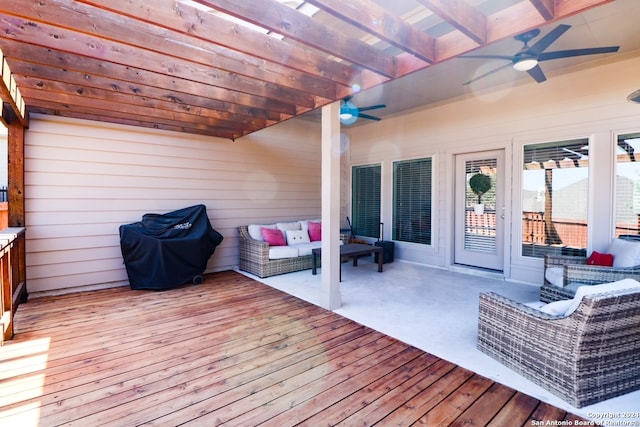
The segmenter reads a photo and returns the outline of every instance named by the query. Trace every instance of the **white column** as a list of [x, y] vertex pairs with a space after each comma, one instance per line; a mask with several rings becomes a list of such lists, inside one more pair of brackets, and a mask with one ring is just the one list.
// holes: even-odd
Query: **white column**
[[341, 306], [341, 301], [339, 275], [340, 269], [339, 242], [340, 218], [340, 124], [339, 117], [340, 101], [322, 107], [322, 201], [322, 259], [321, 278], [323, 295], [322, 300], [322, 307], [333, 311]]

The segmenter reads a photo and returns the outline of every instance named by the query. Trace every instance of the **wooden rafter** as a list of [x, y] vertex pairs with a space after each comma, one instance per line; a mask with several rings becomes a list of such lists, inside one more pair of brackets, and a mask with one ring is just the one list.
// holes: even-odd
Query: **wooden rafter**
[[[234, 139], [349, 96], [357, 89], [365, 90], [552, 21], [562, 19], [614, 0], [517, 0], [487, 15], [465, 0], [417, 0], [424, 16], [435, 15], [434, 26], [444, 21], [448, 31], [432, 31], [422, 22], [413, 23], [404, 20], [394, 5], [368, 0], [307, 0], [321, 9], [315, 16], [309, 16], [277, 0], [193, 0], [200, 5], [180, 0], [49, 0], [29, 1], [0, 0], [0, 47], [11, 70], [9, 83], [3, 85], [3, 100], [16, 114], [22, 102], [25, 116], [34, 112], [195, 133]], [[260, 31], [228, 19], [228, 15], [260, 27]]]

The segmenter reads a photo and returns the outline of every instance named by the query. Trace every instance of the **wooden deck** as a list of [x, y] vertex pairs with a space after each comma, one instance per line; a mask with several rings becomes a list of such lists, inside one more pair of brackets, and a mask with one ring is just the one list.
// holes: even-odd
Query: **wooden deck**
[[198, 426], [227, 425], [242, 426], [399, 425], [532, 426], [532, 420], [574, 420], [579, 418], [349, 320], [231, 271], [207, 275], [204, 284], [161, 292], [138, 291], [122, 288], [35, 299], [20, 306], [15, 320], [16, 337], [0, 349], [0, 426], [82, 426], [191, 425]]

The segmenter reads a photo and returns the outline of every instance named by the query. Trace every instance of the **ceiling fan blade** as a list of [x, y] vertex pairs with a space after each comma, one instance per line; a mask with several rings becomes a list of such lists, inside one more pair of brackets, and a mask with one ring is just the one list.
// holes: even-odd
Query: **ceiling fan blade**
[[362, 118], [376, 121], [380, 121], [381, 119], [381, 118], [373, 116], [366, 114], [360, 114], [359, 113], [358, 118]]
[[552, 30], [533, 45], [527, 50], [535, 55], [539, 55], [554, 42], [568, 30], [572, 26], [568, 25], [562, 24]]
[[544, 61], [563, 58], [595, 54], [612, 53], [619, 51], [619, 46], [609, 46], [611, 47], [590, 48], [567, 50], [558, 51], [550, 52], [543, 53], [538, 56], [538, 61]]
[[511, 63], [509, 63], [504, 65], [485, 73], [470, 80], [464, 83], [463, 85], [468, 85], [478, 80], [488, 76], [504, 69], [507, 68], [511, 67]]
[[544, 73], [540, 67], [539, 65], [538, 65], [526, 72], [532, 77], [539, 83], [546, 81], [547, 79]]
[[373, 110], [375, 109], [386, 108], [386, 105], [384, 104], [377, 104], [379, 105], [375, 105], [364, 107], [359, 108], [359, 112]]
[[464, 58], [481, 59], [501, 59], [511, 61], [513, 60], [513, 56], [499, 55], [462, 55], [458, 57], [460, 58]]

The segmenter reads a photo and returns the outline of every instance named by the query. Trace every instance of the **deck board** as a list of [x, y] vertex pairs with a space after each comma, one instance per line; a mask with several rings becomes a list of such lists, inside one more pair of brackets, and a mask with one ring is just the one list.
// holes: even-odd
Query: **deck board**
[[19, 307], [15, 320], [16, 337], [0, 349], [0, 424], [26, 426], [149, 425], [309, 426], [330, 425], [507, 425], [532, 425], [532, 420], [576, 419], [573, 415], [518, 392], [343, 317], [273, 289], [235, 272], [224, 272], [206, 275], [204, 284], [157, 292], [119, 288], [35, 299]]

